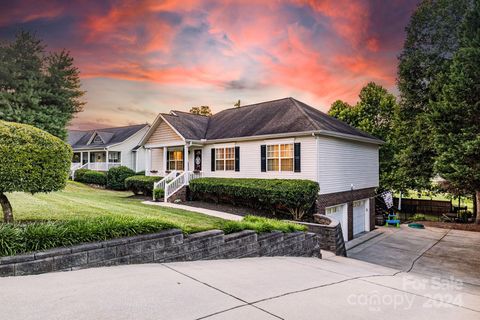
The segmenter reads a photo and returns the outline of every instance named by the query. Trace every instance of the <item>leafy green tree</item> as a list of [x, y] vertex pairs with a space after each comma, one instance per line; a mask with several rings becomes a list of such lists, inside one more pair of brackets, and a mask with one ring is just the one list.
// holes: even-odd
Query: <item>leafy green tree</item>
[[7, 197], [6, 193], [11, 192], [28, 192], [32, 193], [56, 191], [65, 187], [70, 167], [70, 163], [72, 155], [72, 150], [68, 144], [56, 137], [44, 131], [29, 125], [8, 122], [0, 120], [0, 202], [4, 215], [4, 222], [13, 222], [13, 211], [10, 203]]
[[394, 118], [397, 107], [396, 98], [383, 87], [372, 82], [363, 87], [359, 95], [360, 101], [354, 106], [350, 106], [348, 103], [338, 100], [334, 102], [328, 114], [341, 120], [357, 128], [383, 140], [385, 143], [381, 146], [379, 151], [380, 163], [380, 189], [393, 189], [400, 190], [402, 181], [397, 180], [395, 173], [396, 167], [393, 159], [396, 147], [394, 133], [393, 129], [394, 125]]
[[461, 32], [460, 47], [453, 57], [453, 61], [446, 76], [441, 96], [441, 100], [434, 104], [431, 116], [433, 127], [435, 147], [438, 154], [435, 163], [435, 168], [440, 175], [455, 186], [473, 191], [476, 195], [476, 223], [480, 224], [480, 1], [476, 1], [474, 9], [468, 13], [462, 26]]
[[79, 70], [74, 66], [73, 58], [65, 51], [45, 54], [45, 46], [33, 35], [27, 32], [20, 32], [12, 43], [0, 44], [0, 119], [8, 121], [31, 124], [65, 140], [67, 133], [66, 127], [76, 113], [81, 111], [84, 103], [80, 99], [84, 93], [80, 88]]
[[211, 110], [209, 106], [202, 106], [198, 107], [193, 107], [190, 109], [190, 113], [195, 114], [207, 116], [211, 116], [212, 114]]
[[396, 161], [399, 165], [396, 175], [404, 183], [404, 188], [415, 189], [426, 189], [431, 187], [431, 179], [434, 174], [433, 165], [436, 154], [433, 142], [433, 134], [428, 120], [432, 105], [439, 100], [445, 75], [449, 69], [453, 55], [458, 50], [460, 27], [465, 15], [472, 6], [472, 0], [424, 0], [419, 5], [413, 15], [406, 29], [407, 35], [402, 53], [399, 58], [398, 79], [398, 85], [400, 92], [400, 107], [396, 116], [397, 120], [396, 129], [397, 141], [399, 149], [396, 155]]

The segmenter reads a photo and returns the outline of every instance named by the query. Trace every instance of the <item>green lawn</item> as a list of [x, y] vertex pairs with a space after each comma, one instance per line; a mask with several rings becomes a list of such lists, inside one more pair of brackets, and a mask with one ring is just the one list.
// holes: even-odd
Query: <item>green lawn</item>
[[189, 232], [201, 231], [215, 228], [223, 220], [221, 219], [183, 210], [167, 208], [142, 204], [142, 200], [133, 198], [131, 192], [124, 192], [96, 189], [80, 183], [69, 181], [65, 190], [46, 194], [38, 194], [12, 193], [8, 195], [14, 211], [14, 217], [17, 221], [46, 220], [68, 220], [76, 218], [90, 218], [102, 216], [130, 216], [140, 218], [152, 218], [172, 223], [179, 224], [184, 231]]
[[[424, 191], [419, 193], [419, 192], [413, 190], [409, 190], [408, 194], [403, 194], [402, 197], [405, 198], [417, 199], [436, 200], [452, 201], [453, 206], [458, 206], [458, 197], [454, 197], [447, 193], [435, 193]], [[473, 211], [473, 199], [464, 197], [461, 197], [460, 206], [467, 206], [468, 210]], [[398, 197], [400, 195], [397, 193], [395, 193], [394, 197]]]

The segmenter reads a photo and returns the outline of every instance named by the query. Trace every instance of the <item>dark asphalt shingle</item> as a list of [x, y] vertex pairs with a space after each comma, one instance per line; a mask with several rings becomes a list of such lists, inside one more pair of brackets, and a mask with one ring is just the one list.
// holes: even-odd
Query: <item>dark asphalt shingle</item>
[[[120, 143], [124, 141], [134, 134], [149, 124], [138, 124], [140, 125], [135, 125], [120, 127], [108, 128], [104, 128], [93, 130], [69, 130], [67, 140], [73, 149], [92, 148], [90, 149], [100, 148], [104, 148], [114, 144]], [[87, 143], [95, 132], [97, 132], [104, 142], [100, 144], [97, 143], [88, 145]]]

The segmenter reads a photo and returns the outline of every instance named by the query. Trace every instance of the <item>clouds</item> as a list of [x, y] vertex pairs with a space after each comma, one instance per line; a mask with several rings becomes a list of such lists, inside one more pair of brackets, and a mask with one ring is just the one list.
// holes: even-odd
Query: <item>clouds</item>
[[[11, 38], [13, 30], [24, 28], [35, 31], [53, 49], [66, 48], [71, 51], [80, 69], [84, 85], [88, 91], [95, 82], [95, 91], [88, 93], [86, 110], [74, 123], [95, 123], [93, 110], [104, 115], [111, 110], [110, 104], [116, 104], [118, 108], [109, 121], [124, 124], [131, 120], [134, 113], [144, 110], [143, 117], [135, 115], [134, 119], [152, 121], [151, 114], [177, 103], [177, 107], [230, 102], [240, 99], [245, 103], [294, 95], [324, 110], [337, 98], [354, 103], [361, 87], [368, 81], [375, 81], [394, 91], [396, 56], [403, 40], [403, 30], [417, 0], [397, 1], [298, 0], [278, 1], [205, 0], [163, 1], [156, 0], [64, 1], [21, 0], [8, 7], [0, 19], [0, 38]], [[118, 106], [120, 96], [125, 103]]]

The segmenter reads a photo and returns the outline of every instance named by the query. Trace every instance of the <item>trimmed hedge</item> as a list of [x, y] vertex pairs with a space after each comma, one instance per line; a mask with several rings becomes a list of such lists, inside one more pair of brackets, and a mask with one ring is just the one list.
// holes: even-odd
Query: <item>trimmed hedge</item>
[[[16, 255], [34, 251], [45, 250], [58, 247], [62, 247], [84, 243], [107, 240], [112, 238], [132, 236], [140, 234], [156, 233], [162, 230], [178, 228], [185, 233], [204, 231], [203, 229], [195, 230], [186, 229], [183, 224], [151, 218], [141, 218], [122, 216], [105, 216], [87, 219], [75, 219], [67, 221], [54, 221], [38, 222], [27, 224], [0, 224], [0, 256]], [[215, 227], [227, 233], [231, 233], [248, 229], [260, 232], [266, 232], [277, 230], [285, 232], [306, 231], [304, 226], [277, 220], [248, 216], [241, 221], [230, 221], [220, 220]]]
[[34, 193], [56, 191], [65, 187], [70, 168], [70, 164], [72, 157], [72, 150], [70, 146], [60, 139], [44, 131], [29, 125], [3, 121], [0, 120], [0, 193], [13, 192], [17, 191]]
[[105, 173], [97, 171], [89, 170], [83, 174], [81, 182], [88, 184], [98, 185], [101, 186], [105, 186], [107, 181], [107, 177]]
[[153, 192], [154, 192], [154, 199], [158, 201], [162, 199], [162, 197], [163, 199], [165, 194], [164, 189], [159, 188], [155, 188]]
[[107, 175], [107, 181], [106, 186], [108, 189], [117, 190], [126, 190], [125, 187], [125, 179], [132, 176], [136, 175], [135, 172], [131, 169], [125, 166], [121, 166], [117, 167], [113, 167], [108, 170]]
[[155, 182], [159, 181], [164, 177], [151, 176], [147, 176], [135, 175], [125, 179], [125, 185], [126, 189], [131, 191], [135, 194], [139, 194], [141, 193], [146, 196], [152, 196], [153, 188]]
[[239, 203], [250, 207], [268, 209], [276, 212], [277, 210], [289, 212], [295, 220], [300, 220], [305, 213], [311, 212], [314, 207], [319, 191], [319, 187], [318, 183], [308, 180], [284, 179], [247, 179], [225, 178], [199, 178], [191, 181], [189, 186], [192, 193], [193, 198], [203, 200], [214, 199], [219, 202], [229, 202], [235, 204]]
[[75, 170], [74, 176], [74, 180], [80, 182], [82, 182], [83, 177], [86, 172], [89, 172], [93, 170], [82, 168], [84, 169], [81, 169]]

